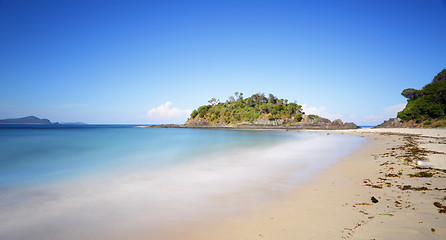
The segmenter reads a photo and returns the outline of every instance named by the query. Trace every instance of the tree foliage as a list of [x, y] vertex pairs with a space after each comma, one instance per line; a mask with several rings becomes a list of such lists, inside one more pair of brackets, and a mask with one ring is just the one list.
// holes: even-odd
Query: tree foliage
[[408, 98], [408, 102], [406, 106], [402, 111], [398, 113], [398, 117], [404, 121], [415, 120], [418, 122], [429, 119], [445, 118], [446, 108], [446, 68], [439, 73], [435, 76], [432, 82], [426, 85], [420, 90], [412, 89], [413, 88], [406, 89], [401, 93], [404, 97]]
[[267, 98], [264, 93], [258, 93], [254, 94], [250, 97], [246, 98], [243, 97], [243, 93], [235, 92], [235, 96], [230, 96], [228, 100], [223, 103], [213, 98], [208, 102], [212, 104], [201, 106], [192, 112], [189, 120], [193, 120], [198, 118], [217, 124], [234, 124], [242, 122], [254, 122], [260, 118], [265, 117], [270, 120], [280, 118], [286, 118], [298, 122], [302, 120], [302, 106], [295, 103], [288, 103], [288, 100], [278, 98], [272, 94], [269, 94]]
[[219, 100], [215, 98], [212, 98], [208, 101], [211, 105], [215, 105], [219, 103]]
[[414, 100], [420, 96], [421, 92], [422, 91], [411, 88], [410, 88], [403, 90], [404, 91], [400, 94], [403, 96], [409, 99], [410, 100]]

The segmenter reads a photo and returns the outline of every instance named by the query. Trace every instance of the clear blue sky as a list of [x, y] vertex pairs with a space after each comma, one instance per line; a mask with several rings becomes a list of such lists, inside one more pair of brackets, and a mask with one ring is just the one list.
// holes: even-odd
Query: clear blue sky
[[339, 117], [345, 121], [354, 121], [361, 125], [374, 125], [395, 114], [407, 102], [400, 94], [406, 87], [420, 88], [431, 81], [434, 76], [446, 66], [446, 2], [441, 0], [402, 0], [320, 1], [316, 0], [298, 1], [210, 1], [191, 1], [37, 0], [0, 0], [0, 119], [33, 115], [59, 122], [116, 123], [140, 123], [181, 122], [185, 120], [188, 111], [205, 104], [212, 96], [224, 101], [237, 90], [247, 96], [257, 92], [269, 93], [305, 105], [307, 110], [332, 119]]

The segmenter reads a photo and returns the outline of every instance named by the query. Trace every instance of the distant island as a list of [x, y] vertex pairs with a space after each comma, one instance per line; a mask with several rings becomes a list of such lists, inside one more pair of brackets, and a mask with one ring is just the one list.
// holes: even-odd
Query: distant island
[[50, 125], [48, 124], [57, 125], [87, 125], [86, 123], [80, 122], [61, 122], [63, 123], [55, 122], [51, 122], [50, 120], [46, 119], [42, 119], [35, 116], [26, 116], [28, 117], [16, 118], [6, 119], [2, 119], [0, 120], [0, 124], [43, 124]]
[[392, 118], [377, 126], [385, 128], [394, 127], [446, 127], [446, 69], [444, 69], [433, 78], [432, 82], [426, 85], [420, 90], [409, 88], [402, 91], [401, 95], [407, 98], [408, 100], [406, 107], [398, 113], [397, 118]]
[[302, 111], [302, 106], [284, 99], [278, 98], [271, 93], [267, 96], [263, 93], [258, 93], [254, 94], [250, 97], [244, 98], [243, 93], [235, 92], [234, 96], [229, 97], [225, 102], [221, 102], [217, 99], [213, 98], [208, 101], [210, 105], [204, 105], [193, 111], [185, 124], [181, 125], [169, 124], [171, 125], [158, 125], [158, 127], [177, 127], [200, 128], [232, 128], [277, 129], [354, 129], [359, 128], [355, 123], [344, 123], [339, 119], [332, 121], [312, 114], [307, 115]]
[[28, 116], [26, 117], [18, 118], [6, 119], [0, 120], [0, 124], [54, 124], [49, 121], [51, 120], [46, 119], [41, 119], [37, 117], [33, 116]]

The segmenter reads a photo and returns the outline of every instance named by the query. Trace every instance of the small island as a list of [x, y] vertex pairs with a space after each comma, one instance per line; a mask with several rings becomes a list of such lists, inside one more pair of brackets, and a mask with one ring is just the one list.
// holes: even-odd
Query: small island
[[154, 127], [174, 127], [197, 128], [237, 128], [260, 129], [355, 129], [359, 128], [355, 123], [344, 123], [339, 119], [333, 121], [313, 114], [306, 115], [301, 106], [294, 102], [290, 102], [286, 99], [282, 99], [270, 94], [267, 96], [263, 93], [258, 93], [254, 94], [250, 97], [244, 98], [243, 93], [235, 92], [234, 96], [229, 97], [225, 102], [221, 102], [217, 99], [213, 98], [208, 101], [210, 105], [204, 105], [193, 111], [185, 124], [180, 125], [170, 124], [158, 125]]

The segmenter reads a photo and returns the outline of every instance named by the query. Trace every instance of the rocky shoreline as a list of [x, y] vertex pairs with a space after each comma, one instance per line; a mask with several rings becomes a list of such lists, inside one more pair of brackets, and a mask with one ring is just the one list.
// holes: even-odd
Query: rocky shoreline
[[212, 124], [208, 122], [204, 121], [200, 121], [188, 122], [184, 124], [164, 124], [150, 126], [157, 128], [194, 128], [217, 129], [237, 129], [276, 130], [329, 130], [352, 129], [356, 129], [361, 128], [353, 123], [348, 122], [344, 123], [339, 119], [333, 121], [333, 122], [328, 119], [324, 118], [318, 118], [317, 122], [308, 122], [302, 123], [290, 124], [280, 121], [282, 119], [260, 121], [252, 123], [248, 122], [244, 122], [237, 124], [232, 125], [222, 124]]
[[391, 119], [387, 120], [380, 124], [374, 127], [375, 128], [444, 128], [445, 126], [446, 120], [442, 119], [428, 119], [423, 121], [417, 122], [416, 120], [402, 121], [401, 119], [397, 118], [389, 118]]

